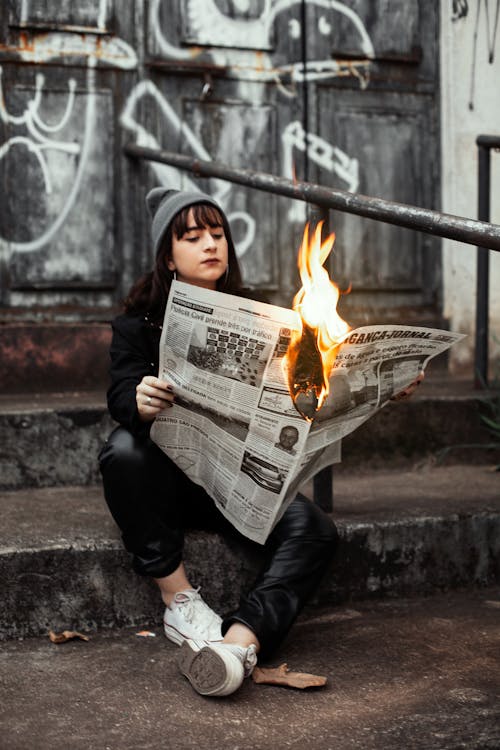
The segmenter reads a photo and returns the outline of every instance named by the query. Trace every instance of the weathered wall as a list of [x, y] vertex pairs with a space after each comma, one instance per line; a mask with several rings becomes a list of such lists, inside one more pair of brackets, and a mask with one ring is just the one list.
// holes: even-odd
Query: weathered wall
[[[454, 3], [442, 2], [441, 11], [442, 160], [443, 211], [469, 217], [477, 217], [477, 155], [476, 138], [479, 134], [500, 135], [500, 28], [496, 24], [500, 3], [496, 0], [463, 0]], [[476, 253], [474, 249], [460, 243], [445, 241], [443, 253], [444, 313], [450, 321], [450, 328], [469, 334], [469, 338], [459, 347], [454, 347], [450, 354], [450, 364], [454, 371], [471, 371], [474, 354], [476, 271]], [[491, 376], [500, 375], [500, 253], [490, 252], [490, 350]], [[500, 155], [492, 151], [491, 208], [491, 222], [500, 223]]]
[[[274, 301], [287, 305], [298, 285], [295, 257], [306, 215], [302, 204], [213, 180], [198, 180], [165, 165], [137, 164], [123, 155], [123, 145], [129, 141], [291, 177], [295, 175], [340, 188], [429, 207], [438, 207], [440, 193], [437, 6], [433, 0], [407, 4], [401, 0], [149, 0], [82, 0], [78, 3], [49, 1], [13, 0], [0, 6], [0, 182], [4, 192], [0, 210], [0, 319], [57, 322], [107, 321], [133, 279], [151, 263], [144, 193], [155, 184], [183, 187], [198, 185], [219, 199], [230, 217], [246, 281], [269, 292]], [[351, 323], [395, 320], [441, 324], [440, 241], [425, 235], [337, 213], [330, 217], [338, 238], [331, 270], [343, 287], [352, 286], [352, 293], [342, 301]]]

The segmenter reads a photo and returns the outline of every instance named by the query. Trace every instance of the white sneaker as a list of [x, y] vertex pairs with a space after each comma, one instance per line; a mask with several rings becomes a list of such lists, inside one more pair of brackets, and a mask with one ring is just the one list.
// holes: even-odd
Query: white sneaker
[[252, 645], [246, 648], [237, 645], [222, 643], [206, 645], [192, 640], [186, 640], [182, 645], [178, 662], [179, 670], [190, 682], [192, 686], [199, 694], [209, 696], [226, 696], [234, 692], [241, 686], [243, 679], [251, 674], [257, 662], [256, 647]]
[[178, 645], [182, 644], [185, 639], [191, 639], [209, 642], [217, 642], [222, 640], [221, 628], [222, 618], [213, 611], [204, 601], [199, 593], [199, 589], [189, 589], [176, 594], [171, 604], [165, 609], [164, 618], [164, 628], [166, 637]]

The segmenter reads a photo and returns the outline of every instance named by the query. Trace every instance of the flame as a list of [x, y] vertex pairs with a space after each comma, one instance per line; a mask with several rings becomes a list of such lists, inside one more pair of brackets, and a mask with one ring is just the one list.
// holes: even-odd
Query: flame
[[329, 392], [329, 377], [340, 341], [350, 329], [349, 324], [341, 318], [337, 311], [337, 306], [341, 293], [338, 286], [330, 279], [327, 271], [323, 266], [334, 246], [335, 234], [330, 234], [323, 242], [321, 238], [323, 222], [319, 222], [310, 240], [309, 233], [309, 222], [305, 227], [301, 246], [299, 250], [298, 263], [302, 287], [294, 297], [293, 308], [300, 314], [301, 328], [293, 334], [284, 360], [290, 393], [297, 409], [305, 418], [310, 420], [323, 404]]

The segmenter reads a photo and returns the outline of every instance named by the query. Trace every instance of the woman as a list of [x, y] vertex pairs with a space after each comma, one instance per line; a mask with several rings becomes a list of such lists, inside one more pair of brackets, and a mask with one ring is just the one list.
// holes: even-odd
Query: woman
[[188, 478], [148, 437], [151, 424], [160, 411], [174, 407], [175, 395], [171, 385], [157, 377], [160, 331], [172, 278], [197, 286], [243, 295], [241, 276], [227, 219], [218, 205], [209, 195], [154, 188], [145, 199], [152, 218], [152, 234], [155, 257], [154, 268], [133, 286], [125, 302], [125, 313], [114, 320], [111, 350], [111, 384], [108, 394], [109, 411], [120, 426], [114, 430], [99, 456], [106, 501], [123, 537], [125, 547], [132, 555], [135, 572], [155, 579], [165, 606], [164, 623], [166, 637], [181, 646], [179, 667], [200, 695], [226, 696], [239, 688], [245, 676], [250, 674], [257, 661], [257, 652], [266, 658], [278, 647], [333, 557], [337, 540], [336, 528], [328, 516], [303, 496], [297, 495], [263, 546], [268, 558], [251, 591], [242, 597], [237, 611], [223, 619], [206, 604], [189, 580], [181, 558], [186, 525], [214, 529], [247, 543], [221, 515], [208, 495]]

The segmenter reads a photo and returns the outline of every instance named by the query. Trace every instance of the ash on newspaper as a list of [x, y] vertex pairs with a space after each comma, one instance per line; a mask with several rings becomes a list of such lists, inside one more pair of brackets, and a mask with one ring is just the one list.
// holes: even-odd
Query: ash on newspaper
[[305, 419], [295, 407], [288, 388], [286, 369], [283, 364], [292, 331], [300, 329], [299, 319], [294, 311], [176, 282], [172, 284], [166, 311], [160, 347], [160, 376], [173, 384], [176, 395], [176, 405], [157, 416], [150, 436], [193, 481], [203, 486], [223, 514], [244, 535], [263, 544], [301, 485], [323, 467], [340, 460], [341, 439], [369, 418], [395, 394], [407, 387], [432, 358], [461, 339], [462, 335], [439, 330], [404, 326], [369, 326], [350, 331], [342, 341], [329, 377], [330, 392], [312, 421]]

